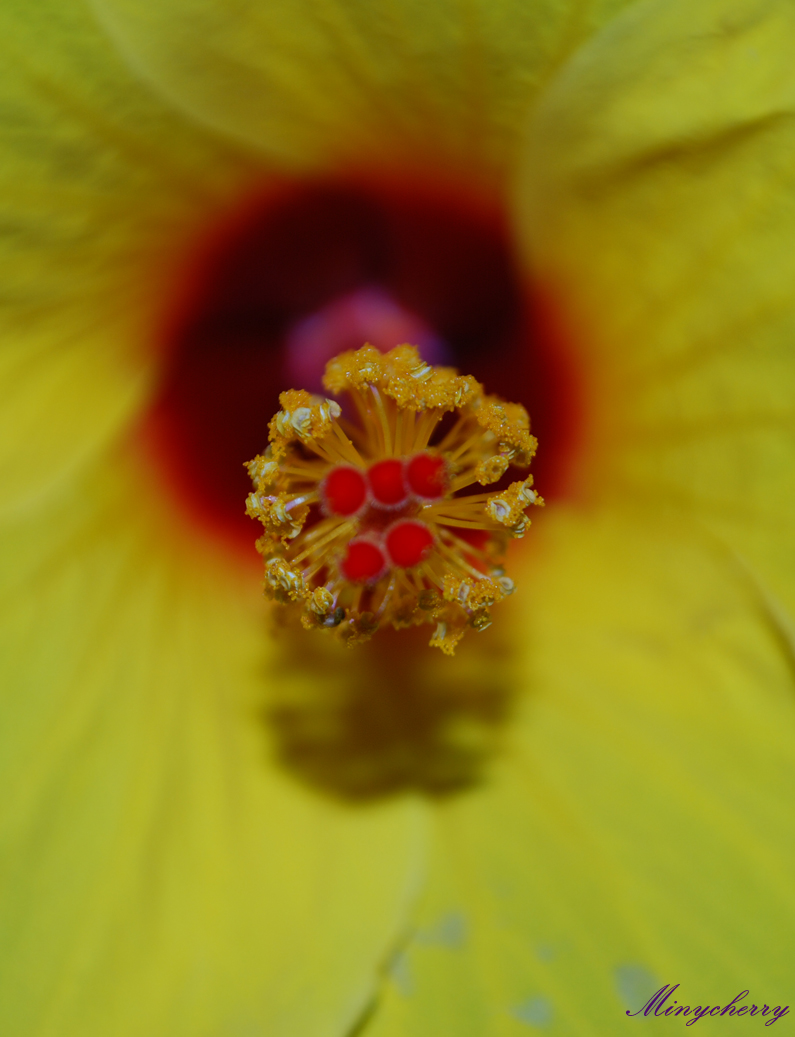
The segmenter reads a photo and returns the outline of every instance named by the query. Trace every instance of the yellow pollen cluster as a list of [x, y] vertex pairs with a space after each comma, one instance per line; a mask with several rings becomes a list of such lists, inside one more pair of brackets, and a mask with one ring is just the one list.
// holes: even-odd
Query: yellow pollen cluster
[[528, 475], [490, 493], [472, 490], [502, 481], [510, 467], [526, 470], [537, 448], [524, 407], [486, 395], [476, 379], [425, 363], [413, 346], [403, 345], [383, 354], [371, 346], [341, 354], [328, 363], [323, 384], [340, 402], [293, 389], [280, 395], [281, 408], [269, 424], [269, 448], [247, 464], [254, 488], [247, 500], [247, 514], [262, 521], [265, 531], [256, 544], [265, 561], [265, 595], [298, 614], [306, 629], [327, 629], [350, 646], [368, 639], [381, 627], [433, 626], [430, 644], [451, 655], [467, 629], [482, 630], [491, 624], [490, 608], [515, 590], [502, 565], [510, 538], [523, 536], [529, 523], [527, 508], [543, 504]]

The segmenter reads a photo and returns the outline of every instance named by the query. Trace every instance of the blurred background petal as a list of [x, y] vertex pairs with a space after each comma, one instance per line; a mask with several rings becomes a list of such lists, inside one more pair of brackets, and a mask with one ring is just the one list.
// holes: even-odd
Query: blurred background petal
[[376, 967], [401, 932], [422, 868], [423, 820], [409, 799], [355, 811], [303, 792], [277, 770], [259, 716], [263, 675], [270, 649], [257, 582], [202, 554], [203, 542], [186, 534], [128, 457], [115, 454], [72, 483], [59, 502], [5, 526], [0, 620], [3, 693], [0, 752], [0, 840], [5, 848], [0, 883], [0, 1007], [8, 1033], [104, 1036], [214, 1033], [331, 1034], [347, 1031], [372, 997]]
[[266, 3], [253, 0], [95, 0], [96, 11], [134, 67], [192, 116], [241, 139], [289, 168], [310, 169], [343, 163], [366, 164], [398, 163], [403, 170], [435, 162], [449, 165], [464, 162], [471, 177], [500, 175], [513, 158], [529, 104], [563, 60], [609, 18], [626, 5], [627, 0], [500, 0], [372, 2], [368, 0], [278, 0]]
[[[743, 574], [727, 567], [723, 553], [678, 522], [638, 523], [636, 517], [609, 509], [588, 514], [559, 514], [555, 525], [534, 531], [534, 581], [520, 611], [526, 636], [524, 698], [503, 757], [481, 789], [438, 808], [433, 870], [411, 938], [393, 963], [367, 1037], [517, 1035], [600, 1035], [613, 1033], [664, 984], [682, 984], [666, 1005], [723, 1005], [750, 987], [749, 1004], [787, 1005], [791, 988], [789, 963], [795, 950], [795, 896], [791, 876], [795, 837], [795, 710], [792, 697], [792, 663]], [[630, 1022], [661, 1034], [685, 1023], [684, 1018], [641, 1018]], [[759, 1030], [759, 1018], [730, 1019], [738, 1033]], [[728, 1019], [698, 1020], [705, 1033], [724, 1033]]]
[[651, 508], [687, 512], [693, 522], [712, 531], [747, 566], [772, 614], [792, 615], [795, 608], [795, 408], [795, 290], [795, 72], [791, 60], [795, 10], [787, 1], [715, 0], [698, 4], [653, 0], [627, 12], [581, 51], [550, 89], [534, 117], [528, 142], [521, 200], [526, 244], [536, 269], [564, 298], [582, 364], [592, 373], [597, 494], [630, 498]]
[[252, 177], [253, 164], [174, 114], [136, 81], [82, 4], [37, 0], [33, 4], [9, 2], [0, 9], [0, 147], [0, 280], [0, 511], [23, 503], [69, 476], [118, 432], [146, 397], [157, 358], [151, 328], [162, 307], [162, 284], [180, 261], [196, 225]]

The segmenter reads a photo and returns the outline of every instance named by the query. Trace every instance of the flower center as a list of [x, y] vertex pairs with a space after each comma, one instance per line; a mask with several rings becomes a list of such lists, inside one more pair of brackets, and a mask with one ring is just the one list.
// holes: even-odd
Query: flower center
[[344, 353], [328, 362], [323, 384], [345, 404], [296, 389], [280, 394], [281, 409], [270, 422], [270, 447], [247, 465], [255, 489], [247, 498], [247, 514], [260, 520], [266, 531], [256, 544], [265, 561], [265, 594], [301, 617], [304, 627], [330, 630], [350, 645], [369, 639], [379, 628], [435, 624], [431, 643], [451, 655], [468, 627], [481, 631], [491, 624], [490, 607], [514, 590], [502, 567], [509, 537], [523, 537], [529, 522], [525, 510], [540, 503], [529, 475], [498, 492], [473, 493], [474, 485], [496, 484], [511, 467], [526, 469], [537, 448], [524, 407], [485, 394], [476, 379], [425, 363], [414, 346], [403, 345], [383, 354], [371, 346]]
[[[548, 492], [558, 492], [578, 419], [575, 388], [562, 343], [549, 336], [514, 264], [509, 235], [497, 212], [450, 186], [408, 185], [352, 179], [348, 182], [284, 184], [256, 197], [218, 225], [192, 249], [189, 269], [165, 322], [163, 371], [159, 392], [147, 423], [157, 465], [190, 515], [248, 552], [253, 527], [239, 507], [247, 488], [242, 462], [263, 448], [263, 420], [277, 408], [280, 387], [295, 383], [319, 393], [322, 369], [331, 356], [369, 341], [383, 351], [402, 341], [415, 342], [428, 364], [450, 363], [470, 372], [502, 396], [518, 399], [533, 413], [534, 430], [544, 442], [537, 472]], [[415, 459], [403, 475], [413, 499], [435, 499], [433, 460]], [[342, 474], [332, 494], [340, 494], [340, 507], [358, 511], [357, 485]], [[398, 506], [397, 484], [389, 486], [385, 468], [383, 489], [367, 490], [392, 508]]]

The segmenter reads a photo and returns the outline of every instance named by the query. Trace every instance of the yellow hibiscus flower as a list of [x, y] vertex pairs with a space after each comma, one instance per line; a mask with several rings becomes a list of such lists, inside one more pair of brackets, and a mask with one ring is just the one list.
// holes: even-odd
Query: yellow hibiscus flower
[[[680, 984], [668, 1006], [726, 1006], [744, 989], [759, 1007], [786, 1006], [793, 939], [793, 610], [795, 606], [793, 360], [793, 9], [785, 0], [641, 0], [637, 3], [253, 3], [9, 2], [0, 13], [6, 59], [0, 72], [3, 161], [2, 597], [3, 753], [0, 1019], [16, 1035], [345, 1035], [594, 1034], [609, 1034], [664, 984]], [[508, 212], [523, 271], [554, 315], [541, 332], [568, 352], [578, 390], [579, 442], [542, 414], [569, 482], [549, 502], [514, 564], [521, 590], [459, 663], [382, 641], [341, 657], [306, 634], [270, 636], [257, 575], [205, 507], [222, 482], [199, 409], [229, 386], [230, 364], [212, 369], [186, 411], [174, 384], [201, 367], [201, 342], [186, 332], [186, 308], [209, 324], [206, 254], [228, 256], [252, 213], [284, 212], [287, 175], [304, 199], [352, 197], [367, 221], [377, 198], [404, 199], [406, 184], [433, 182], [433, 208]], [[292, 289], [308, 277], [321, 224], [307, 220]], [[760, 1027], [750, 1015], [697, 1021], [706, 1032]], [[494, 240], [491, 213], [471, 216], [464, 242]], [[225, 443], [244, 416], [231, 407], [211, 428]], [[428, 224], [396, 203], [397, 223], [411, 230]], [[684, 1019], [642, 1020], [660, 1034]], [[159, 348], [180, 327], [180, 350]], [[361, 183], [396, 183], [373, 196]]]

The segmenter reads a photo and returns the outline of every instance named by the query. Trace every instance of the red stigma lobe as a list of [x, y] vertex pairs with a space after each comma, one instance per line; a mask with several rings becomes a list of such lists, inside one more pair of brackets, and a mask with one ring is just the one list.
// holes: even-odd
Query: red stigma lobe
[[445, 462], [441, 456], [427, 453], [422, 453], [416, 455], [408, 461], [406, 472], [406, 480], [411, 490], [416, 496], [427, 499], [437, 499], [444, 496], [448, 487], [448, 481]]
[[326, 512], [330, 514], [342, 516], [349, 516], [358, 512], [364, 504], [367, 497], [367, 483], [362, 472], [352, 467], [339, 466], [332, 469], [325, 478], [322, 488], [322, 497]]
[[382, 550], [374, 541], [365, 538], [350, 540], [340, 568], [343, 576], [352, 583], [370, 583], [375, 581], [383, 574], [387, 567], [387, 561]]
[[388, 458], [373, 465], [368, 469], [368, 480], [374, 501], [378, 505], [389, 508], [399, 506], [406, 501], [407, 493], [404, 476], [404, 463], [398, 458]]
[[396, 523], [387, 531], [385, 539], [387, 550], [393, 565], [400, 568], [410, 568], [417, 565], [427, 557], [434, 542], [434, 537], [430, 530], [424, 523], [413, 520], [403, 520]]

